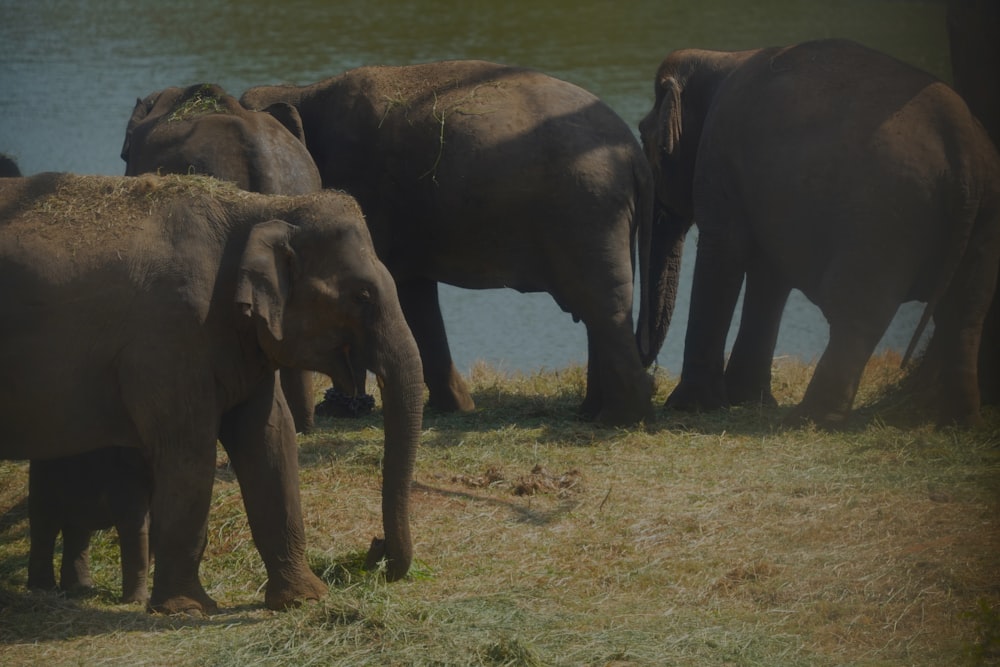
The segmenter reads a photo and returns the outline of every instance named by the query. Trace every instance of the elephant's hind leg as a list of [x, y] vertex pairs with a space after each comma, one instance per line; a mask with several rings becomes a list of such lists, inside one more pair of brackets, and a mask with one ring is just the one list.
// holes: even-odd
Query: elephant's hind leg
[[882, 318], [866, 322], [831, 320], [829, 342], [818, 363], [801, 402], [788, 417], [790, 422], [811, 421], [822, 427], [835, 428], [843, 426], [849, 416], [865, 366], [889, 324], [894, 310], [889, 308]]
[[653, 381], [642, 366], [635, 342], [631, 318], [625, 314], [618, 317], [587, 323], [588, 345], [589, 352], [586, 395], [580, 411], [583, 416], [607, 425], [629, 425], [644, 421], [651, 421], [653, 417], [652, 404]]
[[771, 391], [771, 371], [774, 351], [784, 308], [791, 288], [785, 284], [767, 267], [755, 267], [747, 273], [745, 294], [739, 331], [727, 364], [725, 374], [726, 390], [729, 402], [734, 405], [743, 404], [773, 407], [778, 404]]
[[406, 281], [397, 285], [399, 299], [403, 312], [419, 349], [424, 371], [424, 379], [429, 391], [428, 406], [442, 412], [468, 412], [474, 410], [475, 403], [464, 381], [454, 365], [450, 351], [440, 308], [437, 282], [428, 280], [416, 279]]

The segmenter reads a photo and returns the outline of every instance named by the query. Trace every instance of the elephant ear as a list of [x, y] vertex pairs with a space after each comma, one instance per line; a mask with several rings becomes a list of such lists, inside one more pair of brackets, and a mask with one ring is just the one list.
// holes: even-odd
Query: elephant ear
[[280, 220], [271, 220], [256, 225], [252, 228], [240, 262], [235, 300], [240, 312], [248, 318], [260, 317], [265, 323], [274, 339], [280, 341], [283, 337], [282, 321], [284, 308], [288, 293], [295, 256], [290, 241], [295, 229], [292, 225]]
[[665, 79], [662, 85], [664, 92], [661, 103], [659, 119], [662, 142], [661, 146], [667, 153], [672, 155], [678, 147], [681, 137], [683, 125], [682, 110], [682, 88], [678, 81], [672, 77]]
[[303, 125], [299, 111], [292, 105], [282, 102], [278, 102], [267, 107], [263, 112], [272, 116], [291, 132], [299, 141], [305, 145], [306, 143]]

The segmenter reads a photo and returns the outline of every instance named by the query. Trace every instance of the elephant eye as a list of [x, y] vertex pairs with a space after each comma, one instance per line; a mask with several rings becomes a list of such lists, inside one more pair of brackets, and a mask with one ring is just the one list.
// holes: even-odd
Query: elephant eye
[[366, 288], [362, 288], [356, 295], [357, 302], [363, 304], [372, 302], [372, 295], [370, 290]]

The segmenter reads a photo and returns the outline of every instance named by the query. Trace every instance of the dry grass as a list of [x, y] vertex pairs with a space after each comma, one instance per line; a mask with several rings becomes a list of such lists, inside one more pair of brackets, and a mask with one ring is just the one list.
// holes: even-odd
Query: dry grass
[[[414, 492], [415, 566], [407, 580], [392, 585], [360, 568], [364, 548], [379, 529], [380, 419], [324, 422], [318, 432], [301, 439], [302, 486], [312, 563], [332, 587], [326, 599], [282, 614], [261, 609], [264, 571], [251, 542], [236, 482], [221, 460], [202, 577], [226, 611], [212, 618], [158, 617], [113, 602], [120, 585], [113, 533], [100, 534], [92, 554], [99, 592], [87, 600], [26, 593], [27, 522], [19, 503], [26, 487], [26, 464], [0, 464], [0, 625], [0, 664], [259, 665], [966, 665], [1000, 663], [1000, 412], [988, 410], [986, 427], [972, 431], [936, 429], [896, 406], [890, 412], [863, 409], [847, 431], [836, 433], [780, 425], [786, 409], [740, 409], [705, 415], [660, 414], [648, 428], [604, 429], [573, 419], [585, 383], [582, 369], [507, 376], [480, 365], [470, 375], [479, 409], [468, 416], [427, 415]], [[777, 386], [786, 405], [800, 397], [810, 369], [785, 361], [777, 365]], [[864, 400], [884, 399], [884, 386], [897, 378], [892, 359], [878, 359], [866, 375]], [[665, 397], [674, 380], [661, 376], [658, 401]]]

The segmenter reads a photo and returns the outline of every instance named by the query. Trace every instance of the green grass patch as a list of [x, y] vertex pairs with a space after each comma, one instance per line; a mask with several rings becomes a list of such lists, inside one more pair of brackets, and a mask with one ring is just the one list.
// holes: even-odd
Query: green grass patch
[[331, 586], [326, 599], [278, 614], [262, 608], [265, 572], [251, 540], [236, 480], [221, 453], [202, 575], [207, 589], [223, 606], [223, 613], [207, 618], [150, 616], [138, 607], [117, 604], [120, 575], [114, 531], [97, 534], [91, 559], [98, 592], [82, 599], [28, 593], [24, 588], [27, 564], [26, 463], [0, 462], [0, 660], [3, 664], [266, 665], [986, 665], [1000, 662], [1000, 410], [985, 409], [986, 425], [975, 430], [935, 429], [886, 390], [899, 379], [891, 358], [872, 361], [862, 389], [862, 406], [844, 432], [784, 427], [782, 419], [803, 391], [811, 369], [791, 362], [775, 365], [780, 408], [740, 408], [713, 414], [668, 414], [661, 404], [676, 380], [659, 374], [657, 422], [634, 428], [602, 428], [575, 418], [586, 380], [583, 368], [506, 375], [480, 365], [469, 376], [478, 408], [469, 415], [426, 414], [413, 494], [414, 568], [405, 580], [391, 584], [364, 568], [365, 548], [380, 531], [381, 420], [378, 413], [355, 420], [323, 420], [315, 433], [300, 438], [301, 485], [311, 567]]

